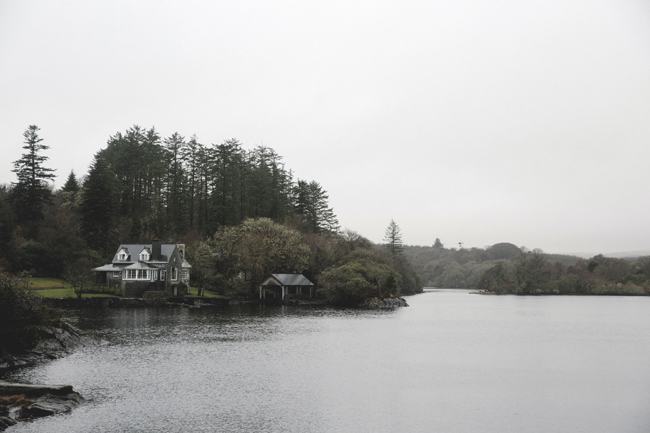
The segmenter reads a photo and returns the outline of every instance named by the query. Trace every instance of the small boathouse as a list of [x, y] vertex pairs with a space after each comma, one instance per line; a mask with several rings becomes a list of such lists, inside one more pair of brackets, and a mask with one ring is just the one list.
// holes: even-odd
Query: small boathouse
[[287, 294], [305, 294], [309, 293], [310, 298], [313, 294], [314, 284], [301, 274], [272, 274], [268, 278], [263, 281], [260, 286], [260, 299], [266, 299], [267, 291], [269, 292], [269, 295], [276, 299], [284, 300]]

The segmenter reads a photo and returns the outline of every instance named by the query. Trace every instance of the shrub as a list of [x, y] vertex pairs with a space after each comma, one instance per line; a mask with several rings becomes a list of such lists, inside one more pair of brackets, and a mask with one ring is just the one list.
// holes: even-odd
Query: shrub
[[42, 305], [41, 298], [28, 290], [25, 282], [0, 272], [0, 350], [12, 353], [24, 351], [34, 346], [38, 340], [38, 332], [41, 325], [50, 324], [47, 322], [58, 320], [58, 316], [51, 310]]

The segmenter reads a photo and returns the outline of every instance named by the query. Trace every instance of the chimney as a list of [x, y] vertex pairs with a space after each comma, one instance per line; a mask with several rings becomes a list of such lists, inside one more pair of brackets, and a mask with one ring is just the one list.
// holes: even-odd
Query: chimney
[[161, 241], [157, 238], [156, 238], [152, 240], [152, 260], [157, 261], [161, 260]]
[[177, 244], [177, 246], [181, 255], [182, 258], [185, 259], [185, 244]]

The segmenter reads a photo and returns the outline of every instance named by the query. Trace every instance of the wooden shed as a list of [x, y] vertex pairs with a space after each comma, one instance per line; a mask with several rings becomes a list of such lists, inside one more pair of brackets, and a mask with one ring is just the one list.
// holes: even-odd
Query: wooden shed
[[268, 289], [272, 293], [274, 298], [279, 296], [281, 300], [285, 299], [286, 295], [291, 294], [306, 294], [308, 289], [309, 296], [312, 297], [313, 295], [314, 284], [301, 274], [272, 274], [268, 278], [263, 281], [260, 286], [260, 299], [266, 299], [266, 293]]

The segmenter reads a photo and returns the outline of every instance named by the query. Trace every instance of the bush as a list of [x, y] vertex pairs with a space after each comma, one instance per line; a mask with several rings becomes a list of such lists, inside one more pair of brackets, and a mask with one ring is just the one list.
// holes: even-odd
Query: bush
[[30, 292], [25, 282], [0, 272], [0, 350], [12, 353], [18, 353], [32, 348], [38, 340], [38, 332], [41, 326], [58, 319], [57, 315], [51, 310], [42, 305], [40, 297]]

